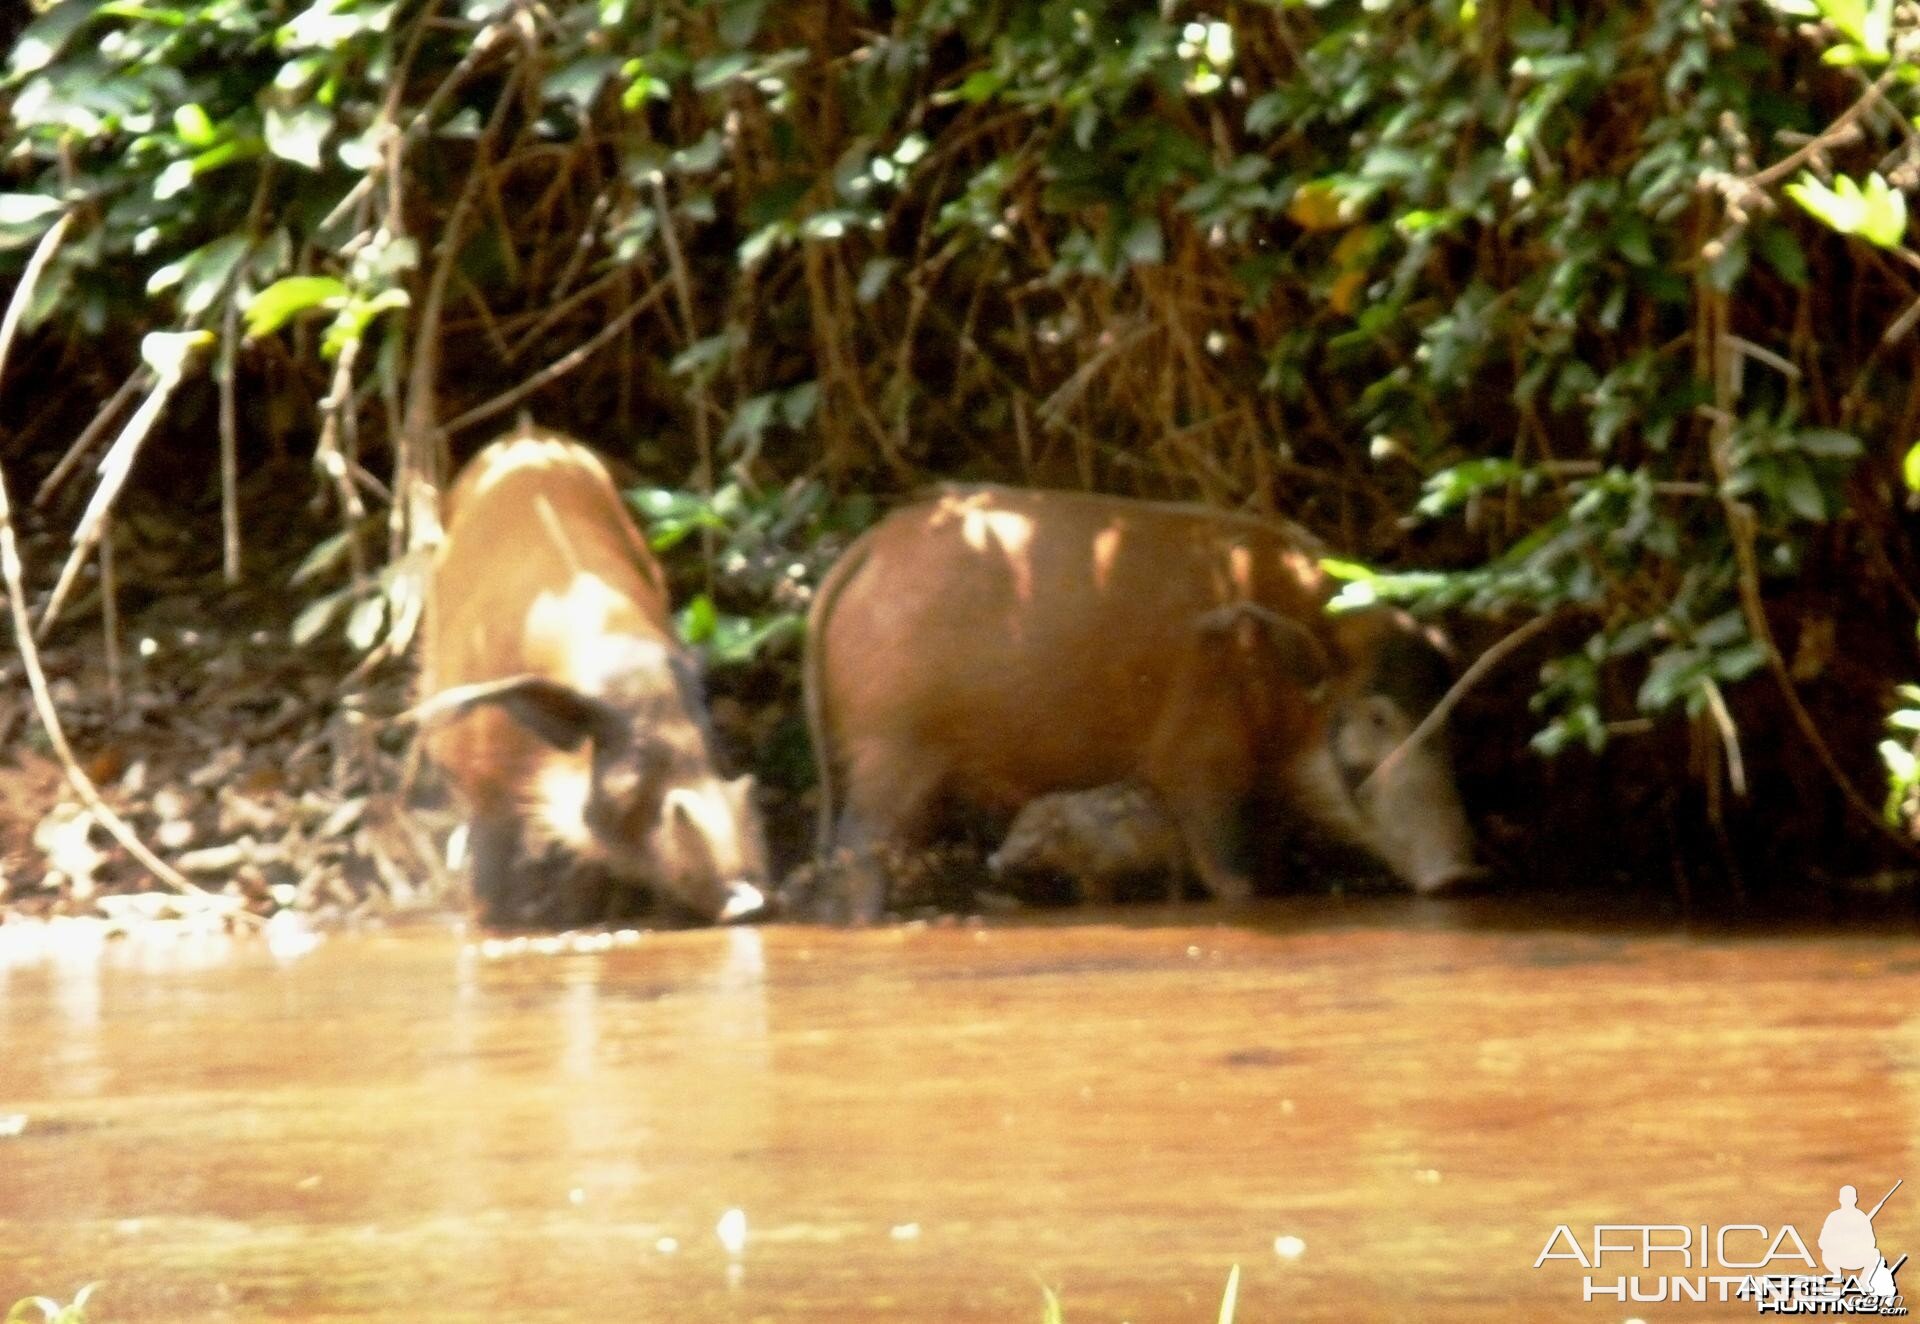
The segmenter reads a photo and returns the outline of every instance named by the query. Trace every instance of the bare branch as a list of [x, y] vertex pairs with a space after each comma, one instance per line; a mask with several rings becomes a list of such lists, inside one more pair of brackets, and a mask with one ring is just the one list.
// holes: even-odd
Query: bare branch
[[[12, 509], [4, 474], [0, 472], [0, 574], [4, 579], [15, 637], [40, 721], [71, 788], [94, 817], [135, 859], [161, 881], [180, 892], [224, 904], [224, 899], [192, 883], [146, 847], [126, 822], [107, 805], [78, 762], [63, 732], [33, 637], [24, 588], [24, 568], [12, 522]], [[69, 211], [47, 232], [31, 256], [0, 325], [0, 372], [4, 368], [24, 309], [73, 218]]]

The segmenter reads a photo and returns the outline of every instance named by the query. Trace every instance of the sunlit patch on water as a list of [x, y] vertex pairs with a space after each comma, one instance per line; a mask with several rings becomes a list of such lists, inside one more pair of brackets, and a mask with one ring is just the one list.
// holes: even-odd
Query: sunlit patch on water
[[236, 948], [230, 920], [241, 908], [237, 897], [182, 897], [162, 892], [97, 898], [103, 916], [57, 916], [43, 920], [15, 920], [0, 925], [0, 971], [49, 961], [68, 969], [98, 964], [110, 947], [129, 967], [153, 973], [206, 968], [226, 961]]
[[309, 954], [320, 946], [324, 936], [314, 929], [309, 919], [300, 913], [289, 910], [279, 912], [272, 917], [265, 927], [264, 935], [270, 953], [279, 961], [292, 961]]
[[508, 938], [488, 937], [466, 944], [467, 952], [476, 952], [485, 960], [498, 960], [532, 955], [545, 956], [590, 954], [637, 946], [647, 934], [635, 928], [610, 931], [577, 931], [548, 935], [521, 935]]

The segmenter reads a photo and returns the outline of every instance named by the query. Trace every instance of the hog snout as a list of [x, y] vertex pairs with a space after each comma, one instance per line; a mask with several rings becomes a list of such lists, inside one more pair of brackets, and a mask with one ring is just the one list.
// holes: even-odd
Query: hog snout
[[1332, 734], [1332, 749], [1343, 778], [1352, 789], [1373, 847], [1405, 882], [1421, 893], [1437, 891], [1480, 875], [1474, 861], [1472, 833], [1453, 781], [1443, 735], [1437, 732], [1411, 746], [1405, 744], [1417, 725], [1393, 699], [1378, 693], [1360, 699], [1341, 714]]
[[732, 923], [762, 917], [770, 911], [770, 899], [759, 886], [744, 880], [736, 880], [727, 884], [724, 889], [726, 898], [715, 917], [718, 923]]
[[1477, 876], [1471, 829], [1454, 787], [1444, 750], [1428, 746], [1404, 751], [1393, 765], [1383, 768], [1359, 793], [1361, 811], [1375, 835], [1380, 853], [1403, 879], [1421, 893], [1436, 891]]

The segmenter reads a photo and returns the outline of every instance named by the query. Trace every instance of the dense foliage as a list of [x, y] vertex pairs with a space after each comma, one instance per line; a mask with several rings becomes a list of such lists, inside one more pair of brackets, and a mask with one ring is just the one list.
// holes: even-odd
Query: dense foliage
[[[696, 494], [652, 498], [670, 526], [700, 526], [707, 582], [741, 613], [789, 612], [779, 570], [826, 526], [823, 490], [902, 489], [944, 475], [1083, 485], [1285, 510], [1364, 563], [1430, 573], [1357, 576], [1357, 587], [1510, 619], [1556, 613], [1563, 653], [1541, 673], [1539, 746], [1595, 745], [1642, 714], [1682, 713], [1698, 725], [1704, 778], [1743, 784], [1732, 686], [1763, 674], [1839, 781], [1866, 770], [1827, 751], [1797, 689], [1826, 683], [1851, 612], [1913, 620], [1898, 471], [1920, 428], [1911, 343], [1919, 261], [1905, 246], [1904, 191], [1915, 185], [1915, 14], [1886, 0], [1645, 0], [1613, 5], [1487, 0], [1120, 4], [1091, 0], [680, 0], [59, 0], [16, 41], [8, 66], [0, 261], [15, 262], [60, 211], [79, 219], [33, 312], [46, 333], [125, 354], [125, 330], [213, 330], [215, 374], [314, 402], [318, 457], [346, 517], [407, 543], [441, 467], [435, 420], [462, 450], [526, 405]], [[411, 619], [404, 568], [352, 618], [363, 642]], [[707, 600], [691, 623], [745, 651], [792, 629], [731, 622]], [[1885, 754], [1911, 786], [1915, 762], [1896, 741]]]

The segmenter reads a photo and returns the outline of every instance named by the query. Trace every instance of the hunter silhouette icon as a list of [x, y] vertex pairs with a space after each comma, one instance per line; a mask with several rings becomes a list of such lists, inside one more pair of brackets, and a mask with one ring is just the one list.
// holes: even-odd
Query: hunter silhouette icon
[[1859, 1275], [1885, 1263], [1878, 1253], [1872, 1220], [1902, 1182], [1898, 1181], [1870, 1212], [1858, 1209], [1856, 1187], [1844, 1184], [1838, 1191], [1838, 1207], [1827, 1216], [1818, 1240], [1822, 1260], [1829, 1273], [1838, 1276], [1849, 1273]]

